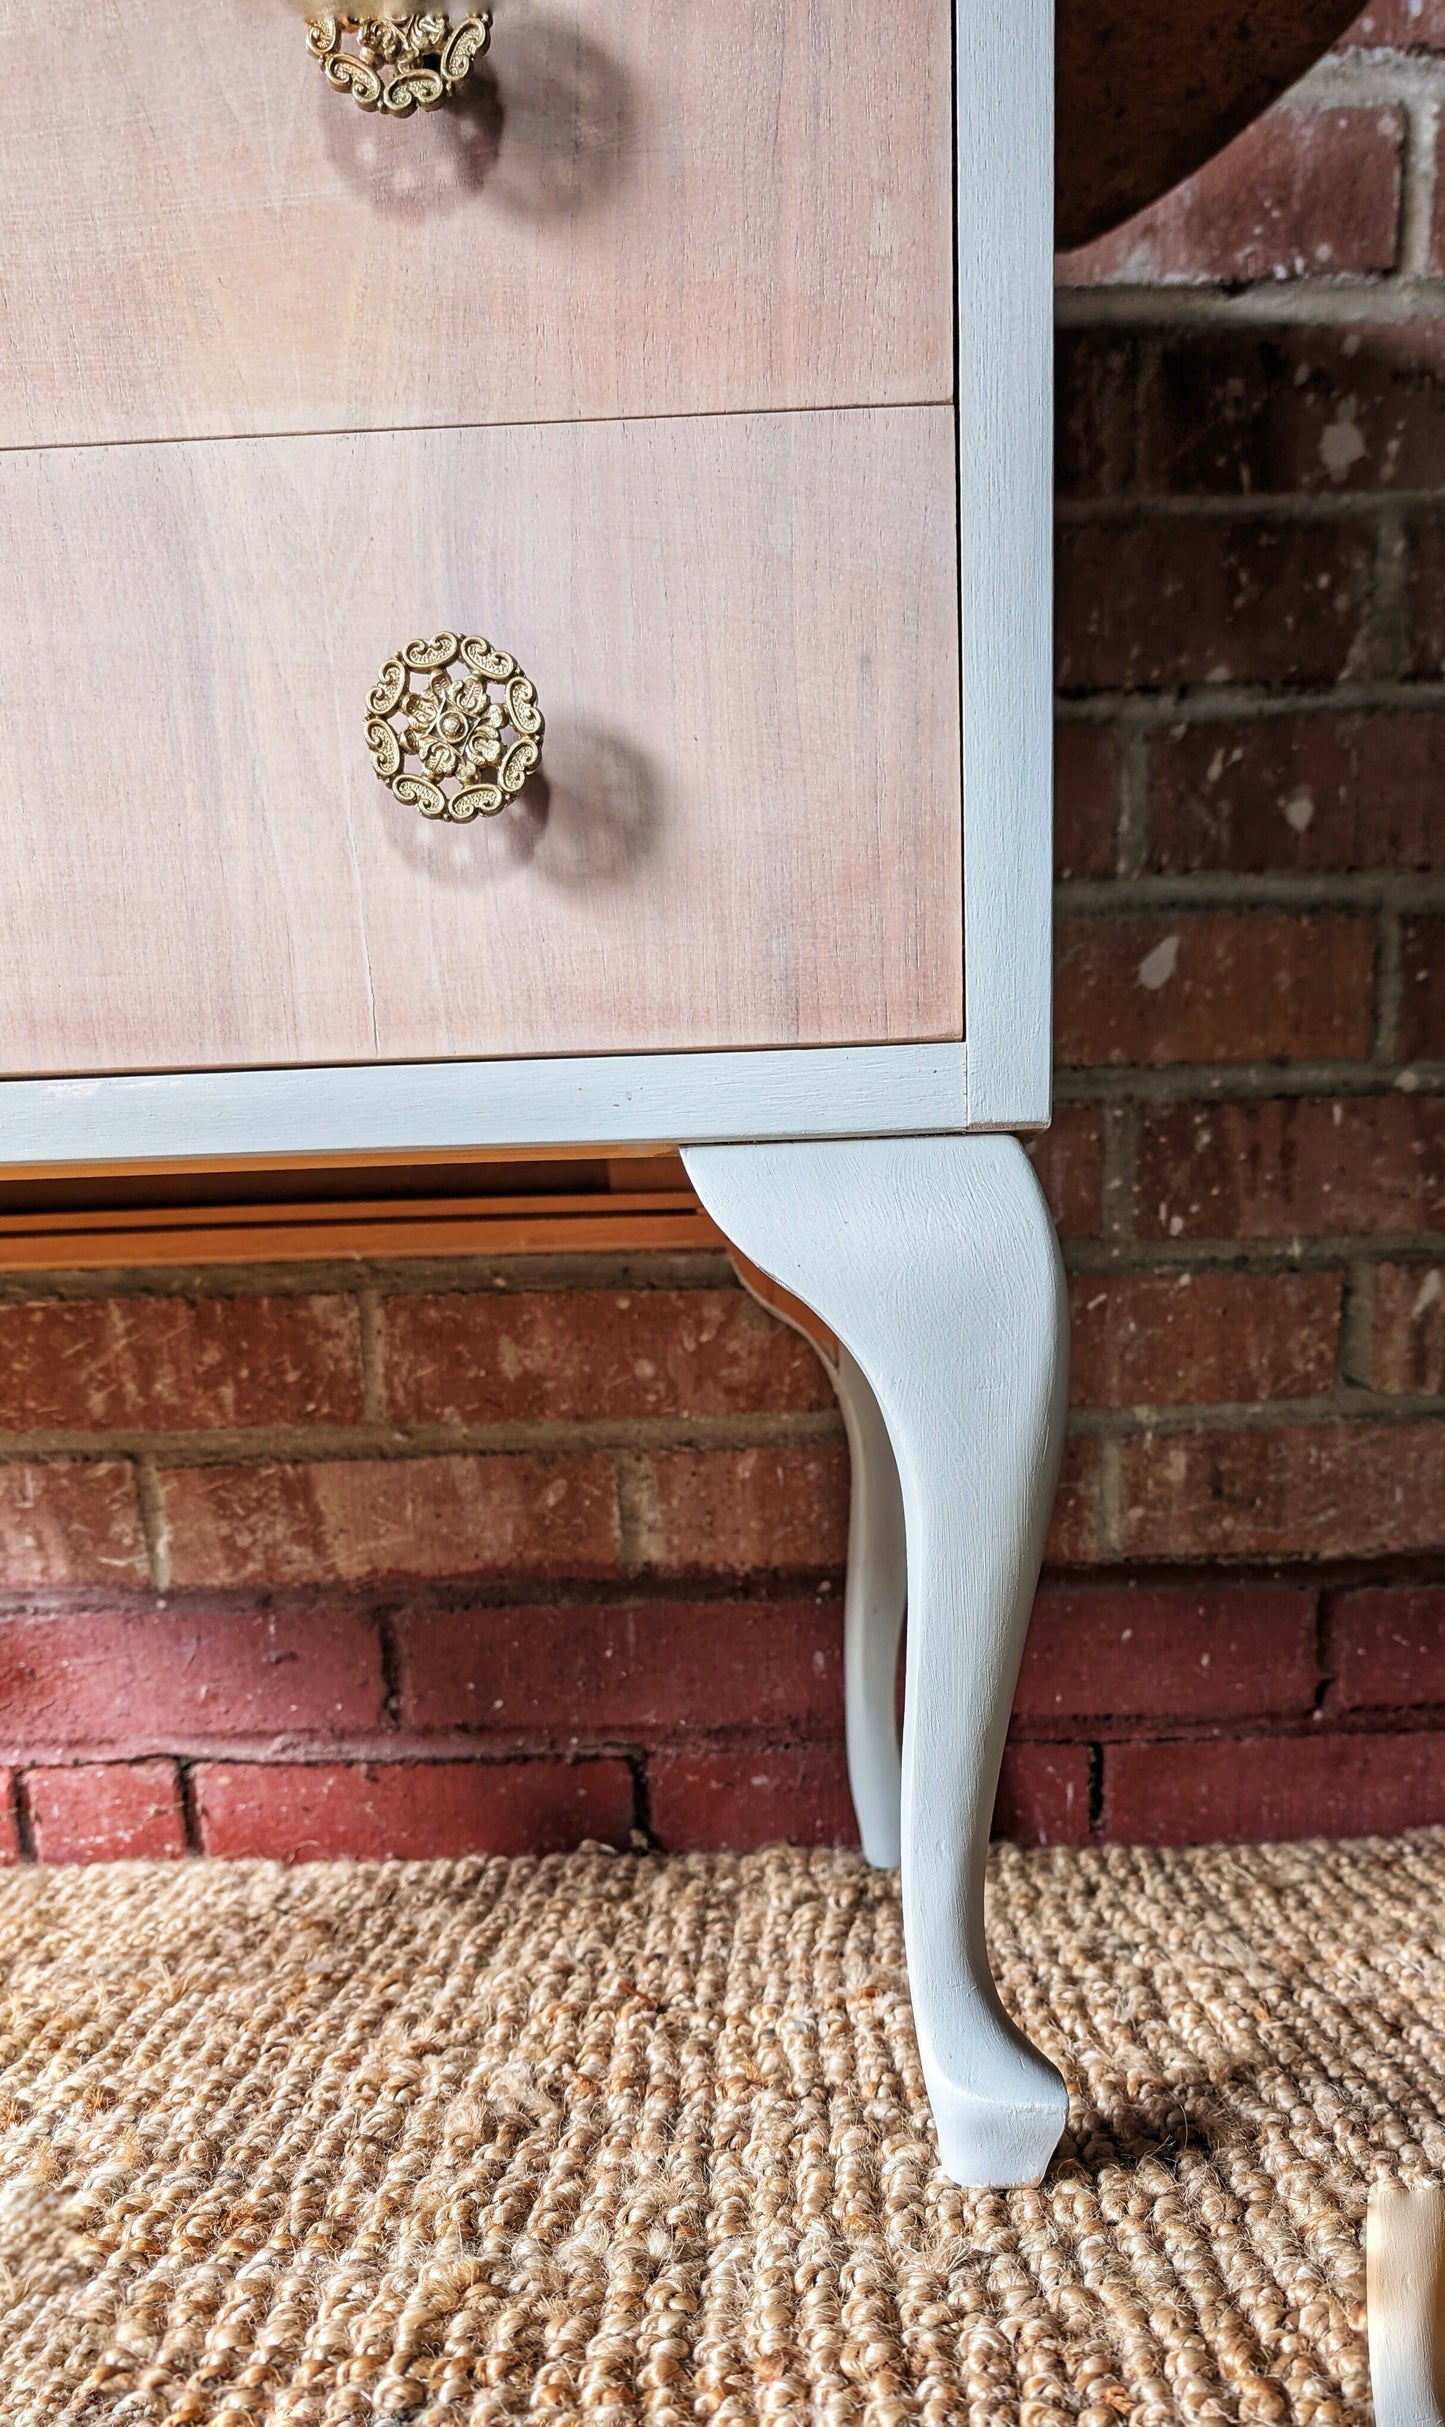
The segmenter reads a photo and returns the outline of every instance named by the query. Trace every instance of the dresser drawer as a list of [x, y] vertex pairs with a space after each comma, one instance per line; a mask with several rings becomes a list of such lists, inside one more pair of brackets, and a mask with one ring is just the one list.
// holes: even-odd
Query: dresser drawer
[[950, 23], [943, 0], [898, 0], [886, 19], [867, 19], [847, 0], [762, 0], [720, 8], [647, 0], [601, 11], [578, 0], [503, 0], [490, 51], [446, 108], [399, 122], [365, 115], [321, 78], [296, 0], [241, 0], [219, 7], [133, 0], [101, 40], [91, 0], [14, 0], [6, 15], [7, 57], [36, 64], [0, 161], [0, 446], [946, 400], [952, 394]]
[[[42, 451], [0, 456], [9, 573], [0, 600], [3, 856], [0, 860], [0, 1068], [18, 1073], [942, 1038], [961, 1032], [961, 890], [952, 415], [943, 407], [898, 410]], [[366, 747], [367, 698], [384, 660], [410, 639], [445, 628], [482, 635], [513, 653], [536, 684], [547, 722], [542, 767], [508, 809], [470, 825], [432, 824], [378, 783]]]

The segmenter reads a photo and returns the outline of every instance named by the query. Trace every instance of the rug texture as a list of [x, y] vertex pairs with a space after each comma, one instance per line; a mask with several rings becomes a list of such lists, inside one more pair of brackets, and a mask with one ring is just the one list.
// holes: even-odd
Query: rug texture
[[991, 1892], [991, 1942], [1006, 2002], [1071, 2081], [1070, 2137], [1041, 2189], [964, 2193], [938, 2173], [911, 2025], [895, 1879], [832, 1852], [670, 1859], [589, 1851], [561, 1860], [306, 1868], [189, 1863], [10, 1873], [0, 1883], [0, 2417], [8, 2427], [94, 2422], [588, 2421], [589, 2427], [766, 2421], [1171, 2427], [1180, 2420], [1364, 2422], [1369, 2418], [1360, 2228], [1371, 2179], [1436, 2180], [1445, 2168], [1445, 1833], [1388, 1842], [1189, 1852], [998, 1853]]

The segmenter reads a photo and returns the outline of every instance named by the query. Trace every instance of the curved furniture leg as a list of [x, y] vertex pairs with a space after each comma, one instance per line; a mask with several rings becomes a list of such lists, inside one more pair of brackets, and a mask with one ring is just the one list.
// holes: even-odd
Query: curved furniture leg
[[896, 1868], [901, 1862], [901, 1751], [897, 1713], [898, 1658], [907, 1600], [905, 1523], [901, 1482], [883, 1414], [862, 1369], [842, 1342], [834, 1377], [850, 1448], [851, 1492], [844, 1617], [846, 1738], [850, 1786], [865, 1857], [875, 1867]]
[[799, 1308], [736, 1248], [731, 1259], [740, 1282], [764, 1307], [807, 1338], [826, 1367], [838, 1397], [850, 1448], [851, 1490], [844, 1610], [846, 1740], [850, 1788], [865, 1857], [876, 1867], [897, 1868], [901, 1858], [901, 1755], [897, 1711], [898, 1657], [906, 1606], [907, 1581], [902, 1493], [895, 1458], [876, 1398], [854, 1358], [823, 1325], [799, 1321]]
[[1063, 2082], [1004, 2013], [988, 1967], [983, 1927], [985, 1857], [1004, 1736], [1057, 1473], [1066, 1386], [1067, 1332], [1061, 1263], [1042, 1196], [1018, 1141], [1000, 1136], [829, 1141], [686, 1149], [684, 1161], [707, 1210], [750, 1259], [819, 1314], [854, 1358], [876, 1401], [895, 1453], [904, 1507], [909, 1608], [902, 1789], [903, 1908], [915, 2022], [944, 2168], [962, 2183], [1002, 2186], [1038, 2180], [1054, 2149], [1067, 2112]]
[[1366, 2232], [1368, 2345], [1376, 2427], [1445, 2427], [1445, 2190], [1438, 2184], [1400, 2185], [1377, 2180], [1369, 2194]]

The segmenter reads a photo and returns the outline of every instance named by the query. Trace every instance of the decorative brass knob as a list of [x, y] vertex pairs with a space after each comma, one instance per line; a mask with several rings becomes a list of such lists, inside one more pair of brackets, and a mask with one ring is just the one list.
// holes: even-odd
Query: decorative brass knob
[[[307, 22], [307, 47], [336, 91], [349, 92], [360, 108], [398, 118], [437, 108], [456, 92], [489, 45], [492, 23], [489, 10], [469, 15], [453, 29], [448, 15], [437, 10], [396, 14], [343, 12], [314, 15]], [[343, 48], [345, 37], [354, 39], [355, 49]]]
[[[430, 640], [412, 640], [386, 661], [367, 701], [366, 738], [375, 772], [399, 800], [429, 818], [463, 822], [498, 813], [520, 790], [540, 759], [544, 722], [533, 684], [511, 656], [481, 637], [442, 632]], [[413, 676], [431, 676], [424, 684], [413, 682]]]

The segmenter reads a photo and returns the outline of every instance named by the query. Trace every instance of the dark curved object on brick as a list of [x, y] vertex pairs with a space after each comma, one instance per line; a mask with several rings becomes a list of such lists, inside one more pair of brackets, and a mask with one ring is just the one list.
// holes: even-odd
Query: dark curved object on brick
[[1319, 57], [1356, 17], [1362, 0], [1058, 0], [1057, 242], [1061, 251], [1082, 245], [1125, 220], [1198, 168], [1254, 119]]

